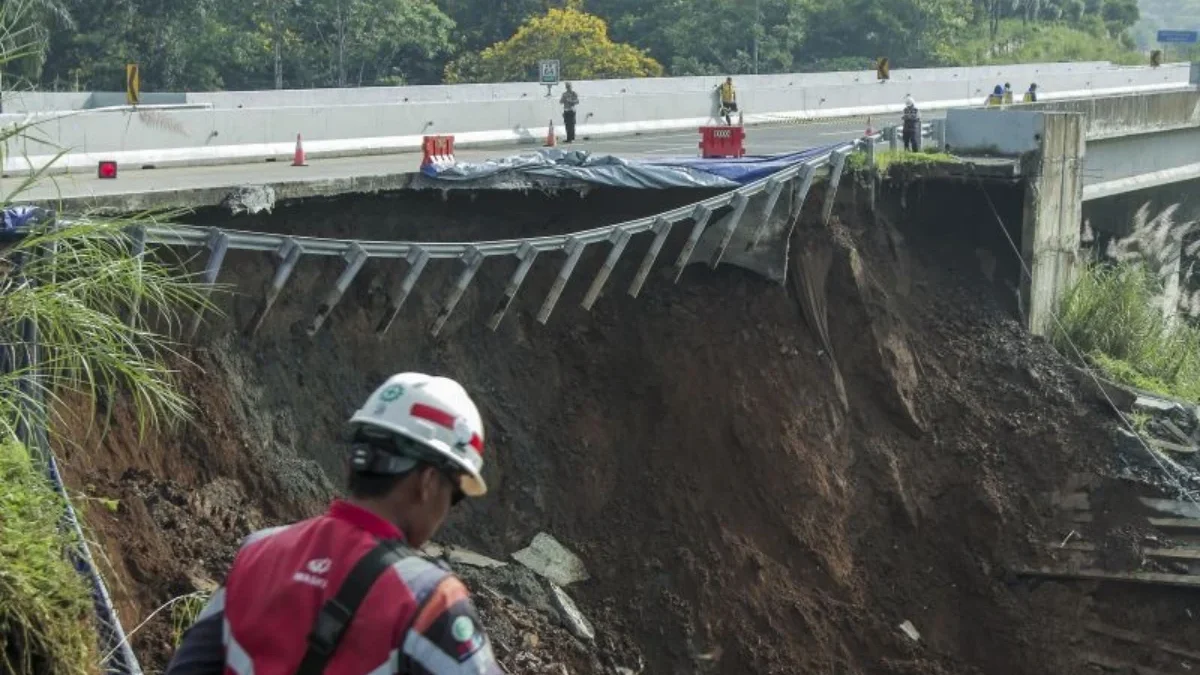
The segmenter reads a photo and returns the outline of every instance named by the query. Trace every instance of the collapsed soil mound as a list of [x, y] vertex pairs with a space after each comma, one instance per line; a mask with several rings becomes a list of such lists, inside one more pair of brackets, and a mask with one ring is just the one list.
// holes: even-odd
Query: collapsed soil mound
[[[510, 672], [540, 672], [553, 662], [579, 673], [639, 672], [622, 643], [641, 652], [646, 673], [991, 673], [1009, 675], [1075, 671], [1006, 568], [1032, 556], [1053, 516], [1049, 496], [1085, 461], [1083, 451], [1109, 442], [1103, 419], [1078, 402], [1057, 355], [1009, 318], [1010, 291], [983, 278], [972, 252], [939, 237], [908, 243], [901, 229], [858, 213], [849, 199], [829, 229], [817, 224], [815, 202], [794, 236], [790, 284], [782, 288], [735, 268], [690, 268], [677, 286], [659, 271], [636, 300], [624, 293], [648, 241], [636, 240], [590, 315], [577, 304], [605, 252], [589, 251], [547, 327], [533, 319], [558, 270], [558, 259], [540, 258], [498, 332], [483, 325], [516, 262], [487, 263], [437, 340], [427, 334], [455, 267], [433, 268], [386, 337], [373, 332], [400, 266], [370, 261], [320, 333], [309, 339], [301, 330], [340, 270], [340, 262], [305, 259], [257, 337], [241, 334], [273, 269], [267, 255], [230, 252], [220, 281], [237, 287], [198, 341], [186, 384], [201, 405], [195, 424], [139, 443], [122, 419], [106, 440], [61, 449], [72, 482], [82, 490], [121, 501], [117, 514], [93, 507], [92, 521], [125, 588], [119, 589], [127, 624], [173, 596], [218, 581], [239, 538], [255, 526], [310, 515], [340, 478], [345, 421], [368, 392], [393, 371], [424, 369], [458, 378], [475, 394], [487, 423], [490, 494], [455, 513], [442, 539], [503, 560], [546, 530], [583, 557], [594, 579], [570, 589], [599, 631], [603, 660], [561, 632], [535, 642], [551, 653], [527, 668], [506, 654]], [[152, 668], [169, 654], [170, 626], [142, 630], [134, 641]], [[277, 231], [311, 231], [313, 213], [291, 210], [257, 222]], [[504, 216], [480, 200], [477, 224]], [[898, 629], [907, 620], [921, 633], [918, 643]], [[397, 219], [394, 200], [378, 206]], [[484, 615], [505, 603], [489, 598]]]

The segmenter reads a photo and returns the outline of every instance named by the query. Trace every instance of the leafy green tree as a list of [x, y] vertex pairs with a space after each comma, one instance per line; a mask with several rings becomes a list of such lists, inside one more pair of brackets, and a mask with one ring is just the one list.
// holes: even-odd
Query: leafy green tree
[[809, 11], [809, 24], [822, 26], [822, 30], [813, 32], [805, 43], [803, 53], [809, 63], [820, 64], [824, 59], [852, 57], [889, 57], [892, 63], [906, 67], [921, 67], [951, 62], [956, 41], [969, 25], [972, 9], [966, 0], [895, 0], [886, 4], [871, 0], [815, 0]]
[[576, 2], [565, 8], [549, 10], [546, 14], [532, 18], [522, 25], [510, 39], [487, 48], [478, 57], [454, 62], [446, 68], [446, 81], [519, 81], [533, 78], [539, 59], [560, 59], [563, 77], [575, 79], [660, 76], [663, 72], [662, 66], [643, 51], [626, 44], [615, 43], [609, 38], [605, 22], [598, 17], [582, 12]]
[[551, 8], [563, 6], [564, 0], [438, 0], [438, 7], [454, 21], [458, 28], [458, 38], [461, 48], [466, 51], [478, 51], [511, 37], [523, 23], [534, 16], [543, 14]]
[[309, 48], [305, 53], [313, 72], [314, 81], [342, 87], [370, 84], [435, 83], [440, 81], [442, 68], [451, 54], [453, 21], [428, 0], [313, 0], [301, 31]]

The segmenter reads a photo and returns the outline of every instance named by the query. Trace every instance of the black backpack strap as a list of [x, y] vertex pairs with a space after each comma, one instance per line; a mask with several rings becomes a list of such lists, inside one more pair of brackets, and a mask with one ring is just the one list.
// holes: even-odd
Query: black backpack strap
[[396, 541], [381, 540], [375, 547], [358, 561], [343, 582], [334, 597], [327, 601], [318, 614], [307, 640], [308, 648], [297, 670], [297, 675], [322, 675], [363, 600], [382, 573], [399, 561], [414, 554], [412, 550]]

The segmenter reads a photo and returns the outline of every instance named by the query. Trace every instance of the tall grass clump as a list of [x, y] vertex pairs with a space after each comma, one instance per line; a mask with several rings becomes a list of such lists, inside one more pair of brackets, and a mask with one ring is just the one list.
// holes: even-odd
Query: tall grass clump
[[1061, 327], [1057, 327], [1051, 339], [1063, 354], [1074, 355], [1071, 342], [1096, 365], [1105, 370], [1113, 379], [1138, 388], [1164, 395], [1200, 402], [1200, 330], [1181, 319], [1171, 319], [1164, 315], [1160, 298], [1163, 289], [1160, 280], [1144, 266], [1134, 263], [1096, 264], [1086, 268], [1064, 298], [1060, 307]]
[[82, 675], [97, 672], [99, 662], [97, 632], [89, 587], [65, 557], [64, 551], [75, 544], [66, 530], [60, 529], [60, 520], [65, 504], [34, 465], [24, 447], [11, 441], [0, 442], [0, 673], [53, 673], [57, 675]]
[[[62, 521], [68, 503], [47, 480], [44, 439], [62, 428], [54, 412], [81, 401], [127, 402], [141, 430], [186, 419], [192, 408], [178, 386], [174, 364], [181, 360], [173, 334], [191, 312], [212, 309], [204, 285], [157, 249], [137, 246], [133, 237], [134, 221], [87, 216], [41, 223], [0, 239], [0, 673], [18, 675], [85, 675], [104, 670], [91, 588], [69, 561], [84, 543]], [[39, 0], [0, 0], [0, 67], [42, 53], [31, 12]], [[24, 191], [48, 179], [48, 167], [6, 162], [8, 149], [22, 147], [37, 125], [17, 124], [0, 127], [0, 166], [10, 173], [0, 194], [0, 212], [19, 202]]]

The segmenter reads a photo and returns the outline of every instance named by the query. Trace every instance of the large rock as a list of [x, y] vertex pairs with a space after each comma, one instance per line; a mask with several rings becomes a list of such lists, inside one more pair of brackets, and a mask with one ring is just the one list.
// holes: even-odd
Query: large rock
[[564, 589], [551, 582], [552, 598], [569, 632], [579, 639], [590, 642], [595, 641], [595, 631], [593, 626], [580, 611], [577, 606]]
[[591, 578], [582, 561], [551, 536], [543, 532], [536, 535], [528, 547], [512, 554], [513, 559], [557, 585], [564, 587]]

